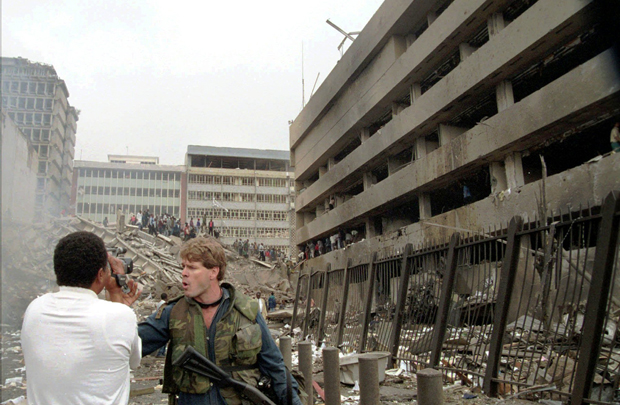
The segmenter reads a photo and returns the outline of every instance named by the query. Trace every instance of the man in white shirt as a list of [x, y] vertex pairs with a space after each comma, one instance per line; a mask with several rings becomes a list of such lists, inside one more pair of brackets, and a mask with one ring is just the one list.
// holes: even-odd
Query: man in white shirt
[[[141, 356], [141, 341], [137, 333], [136, 314], [125, 304], [140, 294], [134, 281], [129, 279], [130, 293], [124, 294], [111, 273], [123, 274], [123, 262], [107, 254], [104, 242], [97, 236], [88, 232], [75, 232], [58, 241], [54, 254], [54, 269], [60, 291], [43, 295], [32, 302], [25, 313], [22, 329], [22, 347], [26, 366], [27, 396], [29, 404], [128, 404], [130, 389], [130, 368], [138, 368]], [[97, 295], [105, 288], [109, 294], [111, 302], [98, 299]]]

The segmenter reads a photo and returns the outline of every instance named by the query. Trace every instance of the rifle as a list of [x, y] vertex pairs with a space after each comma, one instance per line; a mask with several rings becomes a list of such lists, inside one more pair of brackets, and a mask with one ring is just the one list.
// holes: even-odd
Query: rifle
[[174, 365], [208, 378], [214, 383], [222, 388], [231, 387], [239, 393], [245, 396], [256, 405], [277, 405], [258, 389], [244, 382], [233, 379], [233, 377], [210, 360], [198, 352], [193, 347], [188, 346], [179, 358], [172, 363]]

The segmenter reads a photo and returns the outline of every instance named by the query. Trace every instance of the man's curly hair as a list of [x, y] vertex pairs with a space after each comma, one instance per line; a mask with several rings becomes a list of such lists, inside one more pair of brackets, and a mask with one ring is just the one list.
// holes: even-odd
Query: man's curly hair
[[219, 272], [217, 278], [218, 281], [222, 281], [225, 277], [226, 265], [226, 256], [223, 248], [219, 242], [211, 238], [197, 237], [199, 238], [193, 238], [182, 245], [180, 252], [181, 258], [191, 261], [201, 262], [204, 267], [208, 269], [215, 267], [219, 267]]
[[95, 280], [100, 269], [106, 267], [107, 263], [107, 253], [105, 245], [102, 239], [96, 235], [92, 233], [84, 231], [78, 231], [70, 234], [61, 239], [58, 243], [54, 252], [54, 270], [57, 280], [58, 286], [67, 286], [89, 288]]

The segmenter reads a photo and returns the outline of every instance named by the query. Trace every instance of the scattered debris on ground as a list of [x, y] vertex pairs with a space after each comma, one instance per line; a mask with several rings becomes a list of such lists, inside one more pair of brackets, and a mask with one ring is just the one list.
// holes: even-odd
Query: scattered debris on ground
[[[2, 405], [26, 403], [26, 375], [20, 343], [20, 326], [25, 309], [34, 298], [57, 289], [52, 261], [54, 247], [62, 237], [74, 231], [85, 230], [93, 232], [100, 236], [109, 247], [124, 247], [127, 251], [124, 255], [133, 258], [134, 264], [133, 278], [138, 281], [143, 291], [141, 297], [133, 306], [140, 322], [155, 311], [163, 293], [173, 298], [181, 294], [180, 284], [182, 267], [179, 254], [182, 241], [177, 237], [153, 236], [132, 227], [127, 227], [119, 234], [82, 218], [62, 218], [27, 226], [3, 226], [3, 238], [2, 251], [3, 263], [2, 308], [3, 320], [0, 338], [2, 353], [0, 391]], [[290, 330], [295, 295], [292, 287], [297, 280], [289, 280], [286, 266], [283, 262], [270, 263], [240, 256], [234, 250], [226, 249], [228, 266], [225, 280], [247, 295], [254, 297], [258, 292], [266, 300], [271, 293], [275, 295], [279, 308], [269, 313], [266, 319], [275, 339], [284, 334], [292, 336], [294, 349], [302, 338], [300, 329]], [[165, 403], [167, 395], [161, 393], [164, 358], [157, 358], [154, 354], [143, 358], [140, 368], [133, 372], [130, 404], [146, 404]], [[386, 404], [415, 403], [416, 395], [416, 376], [401, 369], [386, 370], [386, 377], [381, 386], [381, 403]], [[490, 399], [466, 386], [457, 385], [445, 386], [445, 403], [490, 404], [500, 403], [498, 399]], [[321, 348], [313, 347], [313, 366], [314, 378], [319, 386], [323, 385], [323, 366]], [[359, 387], [341, 384], [342, 404], [359, 404]], [[293, 351], [293, 365], [297, 365], [297, 353]], [[298, 275], [293, 270], [292, 278]]]

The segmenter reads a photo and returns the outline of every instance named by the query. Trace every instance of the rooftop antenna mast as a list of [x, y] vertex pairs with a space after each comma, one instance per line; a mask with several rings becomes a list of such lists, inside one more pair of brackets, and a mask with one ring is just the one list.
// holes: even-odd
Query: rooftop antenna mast
[[342, 29], [328, 19], [327, 18], [326, 22], [335, 29], [339, 32], [344, 35], [344, 38], [340, 44], [339, 43], [338, 49], [340, 52], [342, 57], [343, 56], [344, 50], [344, 45], [346, 40], [349, 39], [353, 42], [355, 40], [354, 36], [360, 35], [360, 31], [347, 32]]
[[304, 57], [303, 40], [302, 43], [302, 110], [305, 106], [305, 93], [304, 74]]

